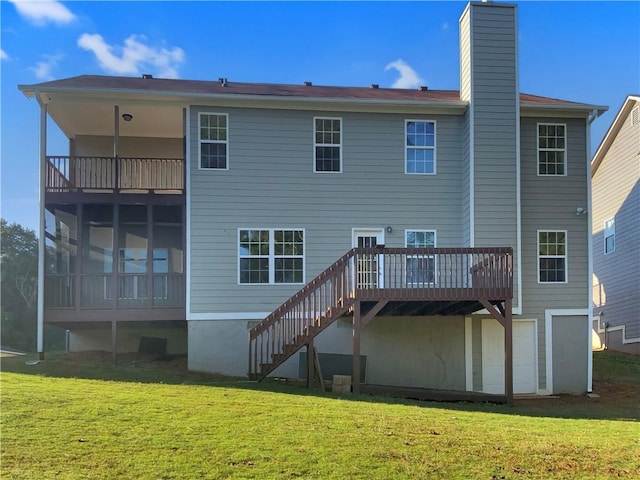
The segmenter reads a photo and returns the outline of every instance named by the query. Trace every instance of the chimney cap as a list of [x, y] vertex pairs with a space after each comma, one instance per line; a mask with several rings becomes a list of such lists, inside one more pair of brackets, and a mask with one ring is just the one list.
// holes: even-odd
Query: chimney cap
[[142, 74], [142, 78], [145, 79], [153, 79], [153, 75], [151, 74], [150, 74], [144, 73], [146, 74]]
[[428, 91], [428, 86], [420, 86], [419, 89], [421, 91]]
[[304, 86], [312, 86], [312, 82], [310, 81], [305, 81], [304, 84]]
[[372, 84], [371, 83], [370, 88], [374, 89], [378, 89], [379, 88], [379, 84]]

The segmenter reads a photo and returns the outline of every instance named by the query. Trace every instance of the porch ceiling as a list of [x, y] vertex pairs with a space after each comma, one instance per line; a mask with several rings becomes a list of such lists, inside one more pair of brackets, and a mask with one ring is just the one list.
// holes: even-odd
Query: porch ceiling
[[[181, 105], [169, 104], [155, 104], [135, 102], [115, 102], [109, 99], [85, 101], [81, 100], [69, 100], [58, 97], [49, 98], [48, 111], [50, 116], [68, 138], [74, 138], [80, 135], [113, 136], [115, 127], [114, 111], [116, 105], [119, 105], [119, 135], [123, 137], [182, 138], [183, 134], [183, 109]], [[129, 114], [133, 116], [131, 121], [123, 121], [122, 114]]]

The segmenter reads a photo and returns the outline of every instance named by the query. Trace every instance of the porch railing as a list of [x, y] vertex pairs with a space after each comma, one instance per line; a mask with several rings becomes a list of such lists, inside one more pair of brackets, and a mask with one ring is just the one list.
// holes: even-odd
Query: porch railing
[[45, 191], [54, 193], [65, 192], [74, 192], [98, 190], [119, 191], [135, 190], [158, 191], [182, 193], [184, 189], [184, 160], [180, 158], [148, 158], [106, 157], [48, 156], [47, 161]]
[[45, 307], [51, 309], [117, 309], [181, 307], [185, 306], [185, 290], [184, 275], [180, 273], [130, 274], [108, 274], [46, 274], [45, 279]]
[[262, 321], [250, 329], [249, 362], [249, 377], [254, 378], [263, 378], [319, 333], [340, 317], [347, 313], [356, 301], [388, 300], [401, 302], [416, 301], [435, 301], [448, 302], [508, 299], [513, 297], [513, 272], [512, 249], [508, 247], [491, 248], [353, 248], [307, 284]]

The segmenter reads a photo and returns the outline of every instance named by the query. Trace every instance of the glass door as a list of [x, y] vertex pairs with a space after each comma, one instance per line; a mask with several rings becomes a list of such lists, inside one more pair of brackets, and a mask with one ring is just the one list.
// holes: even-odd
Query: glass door
[[[383, 288], [383, 266], [384, 268], [383, 254], [373, 253], [358, 254], [356, 257], [355, 280], [356, 288], [360, 289]], [[359, 248], [374, 248], [384, 246], [384, 229], [354, 229], [353, 234], [353, 246]]]

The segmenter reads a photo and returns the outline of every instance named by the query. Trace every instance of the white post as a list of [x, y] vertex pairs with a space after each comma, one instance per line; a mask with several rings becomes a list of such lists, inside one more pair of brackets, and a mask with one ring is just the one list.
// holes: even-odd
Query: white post
[[40, 107], [40, 134], [39, 143], [40, 147], [39, 164], [39, 218], [38, 239], [38, 265], [37, 288], [37, 349], [40, 359], [44, 360], [44, 290], [45, 268], [45, 197], [47, 162], [46, 156], [47, 134], [47, 104], [43, 102], [40, 96], [40, 92], [36, 91], [36, 97]]

